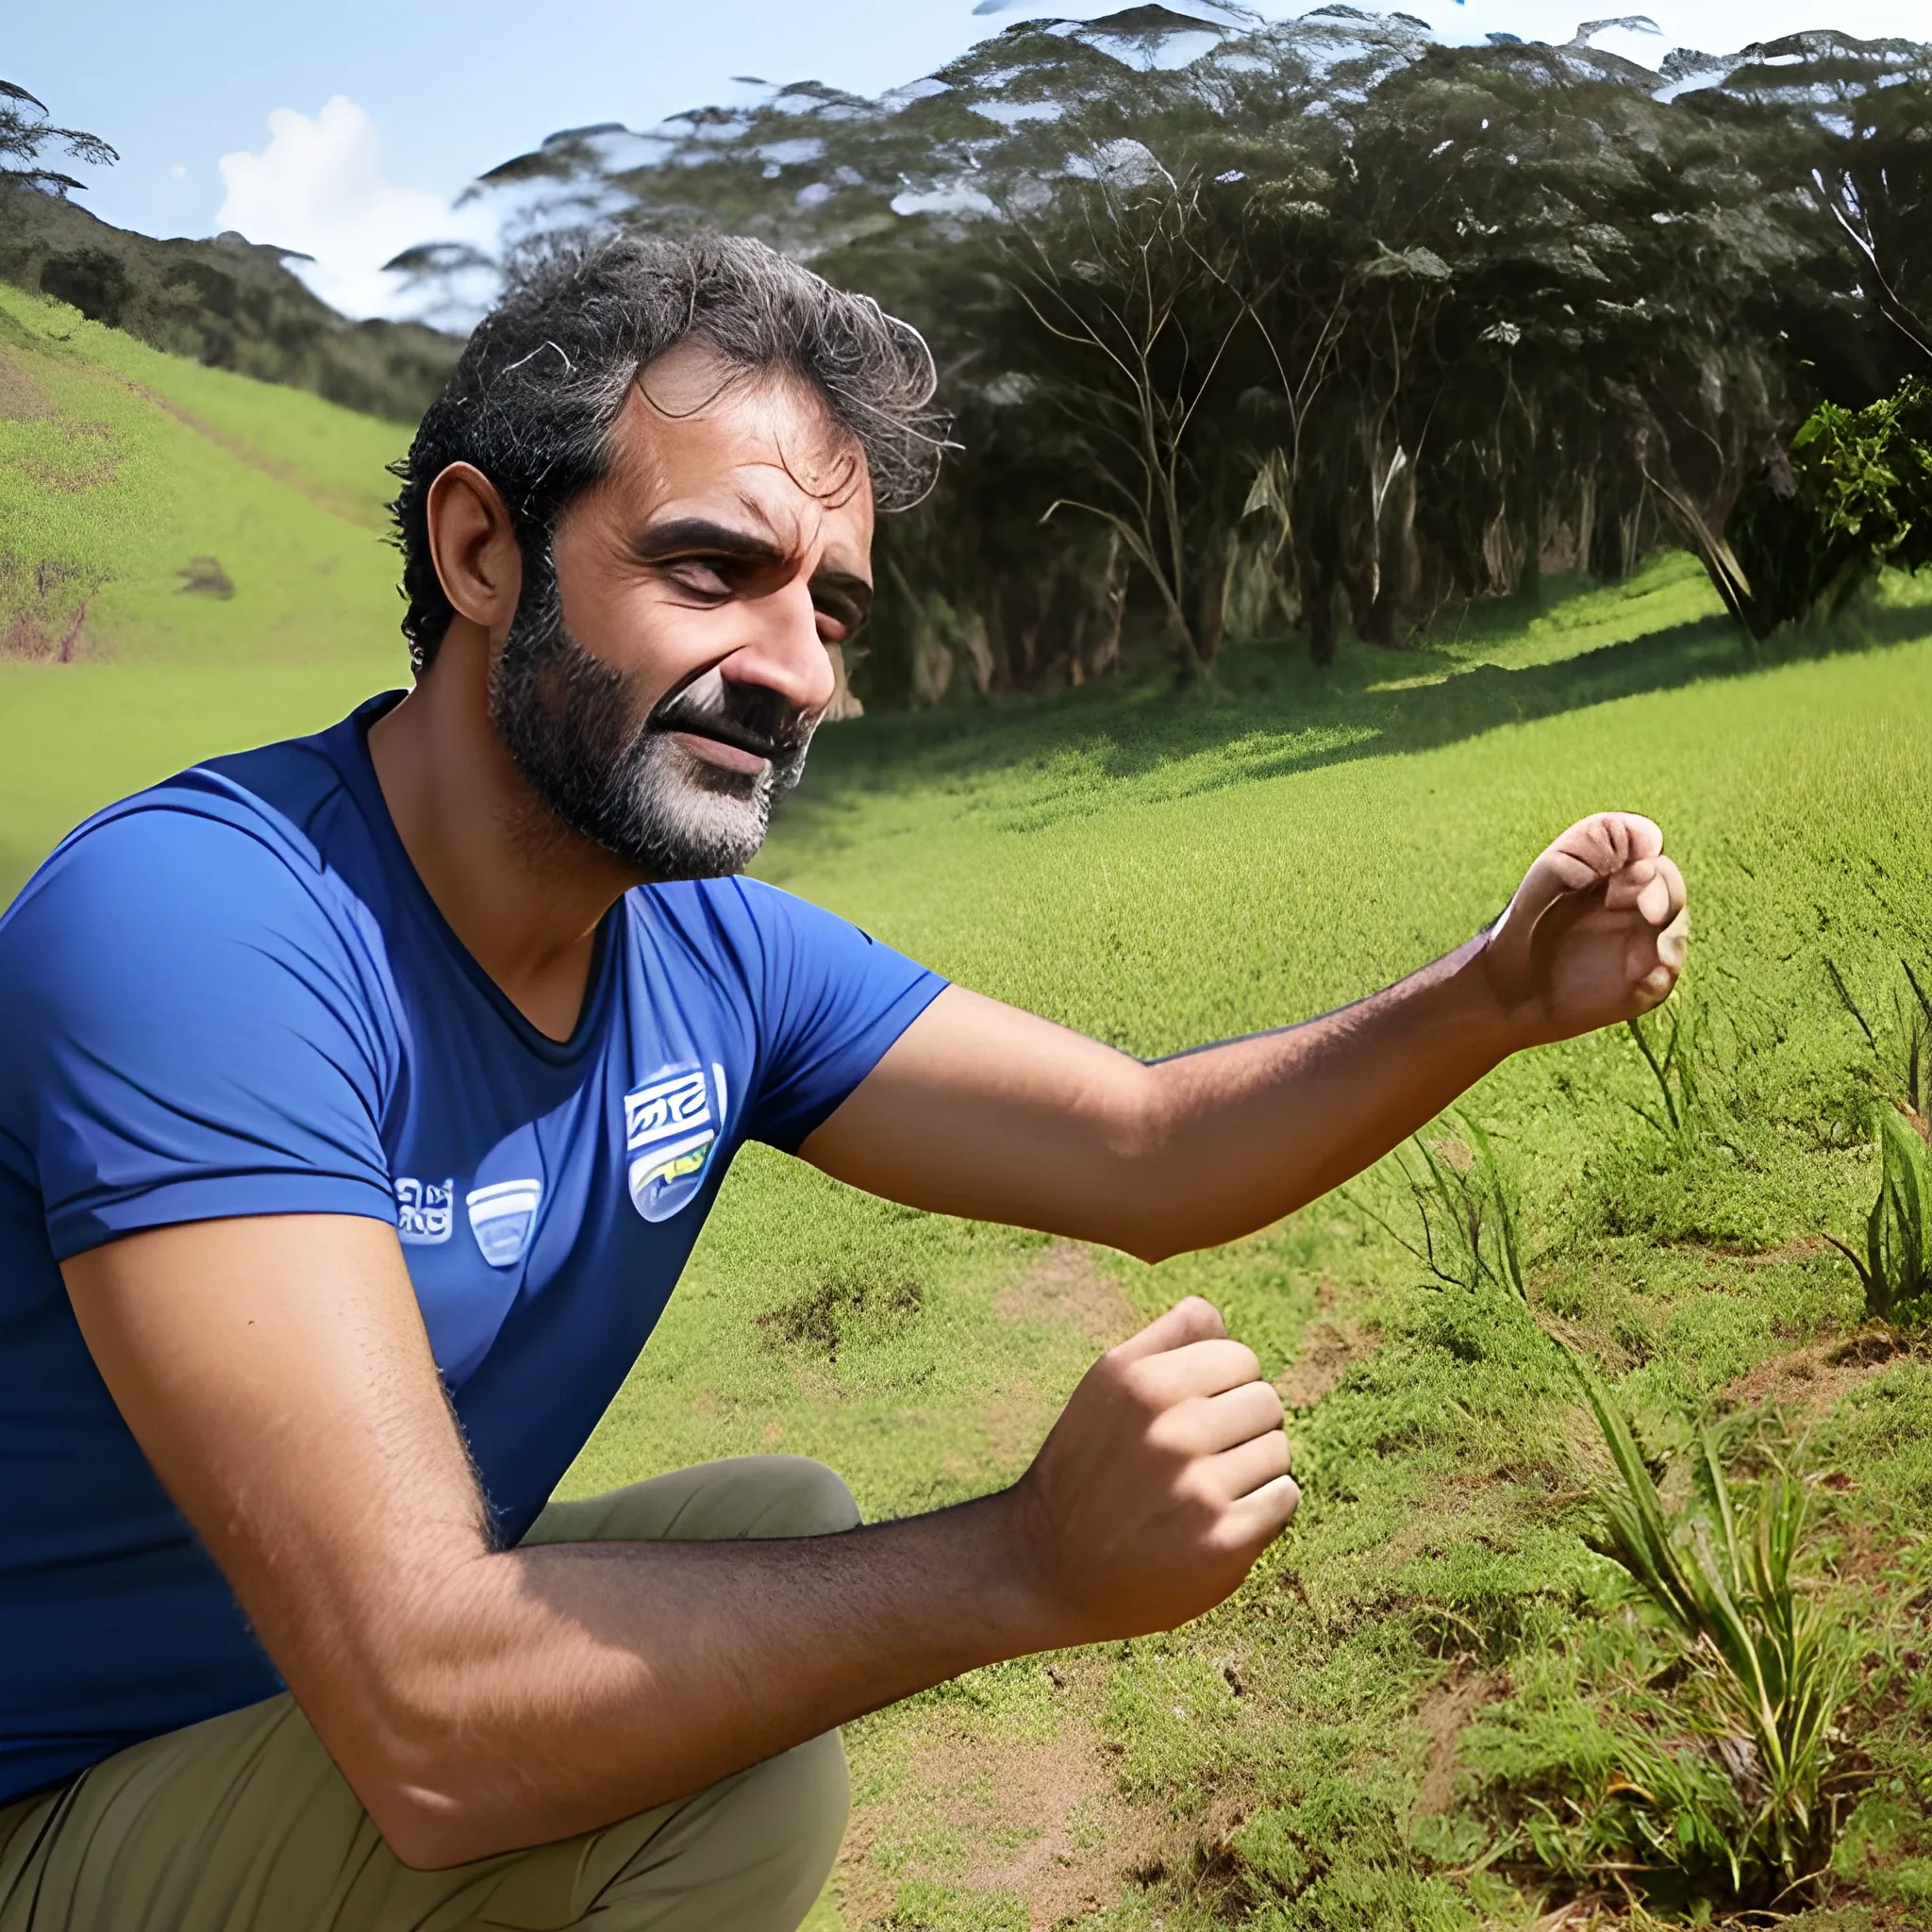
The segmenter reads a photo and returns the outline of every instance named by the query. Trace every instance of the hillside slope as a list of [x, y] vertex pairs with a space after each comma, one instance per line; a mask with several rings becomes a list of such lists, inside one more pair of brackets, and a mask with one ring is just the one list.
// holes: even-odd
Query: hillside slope
[[283, 250], [250, 243], [233, 232], [207, 240], [160, 240], [112, 226], [75, 204], [0, 181], [0, 279], [70, 302], [92, 320], [125, 329], [149, 344], [194, 361], [310, 391], [348, 408], [409, 422], [428, 404], [460, 351], [461, 340], [414, 322], [350, 321], [321, 301], [286, 267]]
[[0, 284], [0, 904], [51, 842], [89, 810], [140, 783], [213, 751], [324, 723], [368, 691], [408, 677], [397, 625], [397, 558], [386, 541], [387, 463], [407, 448], [408, 429], [305, 394], [167, 355], [50, 299]]

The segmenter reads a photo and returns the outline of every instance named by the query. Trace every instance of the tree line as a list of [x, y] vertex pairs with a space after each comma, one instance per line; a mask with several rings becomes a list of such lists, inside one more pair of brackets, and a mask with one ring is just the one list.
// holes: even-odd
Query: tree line
[[[712, 225], [760, 235], [917, 323], [935, 347], [958, 448], [931, 500], [881, 530], [879, 612], [859, 689], [887, 701], [933, 699], [956, 677], [993, 691], [1078, 682], [1153, 653], [1199, 674], [1230, 640], [1293, 630], [1324, 663], [1343, 632], [1394, 645], [1451, 604], [1535, 594], [1544, 573], [1624, 576], [1663, 541], [1689, 544], [1752, 634], [1853, 596], [1881, 563], [1932, 560], [1932, 46], [1810, 32], [1723, 58], [1678, 52], [1656, 74], [1590, 43], [1441, 46], [1417, 22], [1334, 6], [1273, 25], [1224, 6], [1209, 21], [1148, 4], [1095, 22], [1023, 22], [928, 77], [874, 100], [811, 83], [766, 89], [751, 106], [701, 108], [642, 134], [609, 125], [565, 132], [482, 177], [512, 251], [587, 225]], [[7, 169], [59, 194], [37, 149], [92, 138], [47, 126], [23, 90], [8, 88]], [[428, 243], [395, 265], [443, 296], [501, 268], [461, 245]]]

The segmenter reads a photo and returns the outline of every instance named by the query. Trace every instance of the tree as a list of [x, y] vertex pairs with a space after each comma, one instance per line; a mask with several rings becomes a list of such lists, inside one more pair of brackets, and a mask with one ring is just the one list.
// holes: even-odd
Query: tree
[[[758, 235], [915, 322], [932, 341], [963, 452], [924, 508], [881, 527], [881, 598], [863, 688], [876, 697], [934, 695], [947, 652], [985, 690], [1079, 680], [1137, 649], [1210, 667], [1224, 638], [1298, 624], [1317, 662], [1333, 658], [1343, 614], [1363, 640], [1395, 646], [1447, 604], [1536, 591], [1544, 570], [1624, 575], [1666, 536], [1693, 547], [1732, 611], [1755, 627], [1767, 609], [1740, 547], [1798, 425], [1823, 403], [1857, 412], [1895, 390], [1924, 342], [1932, 297], [1932, 48], [1809, 33], [1724, 58], [1674, 55], [1660, 76], [1588, 43], [1441, 46], [1416, 22], [1334, 6], [1276, 25], [1221, 6], [1213, 22], [1144, 4], [1096, 21], [1025, 21], [915, 84], [872, 99], [805, 82], [637, 133], [610, 126], [567, 131], [487, 175], [473, 192], [502, 196], [511, 242], [576, 225], [715, 225]], [[432, 247], [406, 265], [431, 277], [479, 264]]]
[[85, 131], [51, 125], [45, 105], [25, 89], [9, 81], [0, 80], [0, 179], [60, 197], [86, 187], [80, 180], [45, 165], [42, 158], [50, 150], [62, 149], [69, 158], [88, 165], [111, 165], [119, 160], [118, 152], [99, 137]]

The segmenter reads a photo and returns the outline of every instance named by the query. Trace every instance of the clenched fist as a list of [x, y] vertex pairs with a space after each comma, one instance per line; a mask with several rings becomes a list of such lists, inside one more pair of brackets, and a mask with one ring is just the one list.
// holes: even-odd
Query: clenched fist
[[1298, 1502], [1279, 1400], [1248, 1347], [1228, 1339], [1218, 1311], [1195, 1296], [1181, 1303], [1096, 1362], [1082, 1380], [1026, 1474], [1006, 1497], [1014, 1507], [1024, 1560], [1058, 1646], [1121, 1638], [1172, 1627], [1206, 1612], [1238, 1587], [1260, 1553], [1291, 1519]]
[[1561, 1040], [1639, 1016], [1668, 998], [1683, 968], [1689, 935], [1685, 885], [1676, 865], [1663, 853], [1663, 836], [1656, 823], [1636, 814], [1609, 812], [1580, 821], [1560, 835], [1533, 864], [1505, 912], [1488, 935], [1479, 961], [1518, 1048]]

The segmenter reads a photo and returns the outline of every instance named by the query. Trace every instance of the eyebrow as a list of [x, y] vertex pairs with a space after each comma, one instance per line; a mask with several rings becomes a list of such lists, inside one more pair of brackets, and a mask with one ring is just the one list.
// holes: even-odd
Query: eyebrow
[[[687, 552], [726, 556], [754, 563], [783, 564], [791, 553], [774, 538], [700, 518], [676, 518], [648, 525], [633, 539], [634, 553], [646, 559], [658, 559]], [[864, 622], [875, 595], [874, 584], [856, 573], [822, 567], [808, 581], [813, 589], [832, 591], [849, 600], [855, 608], [855, 623]]]
[[788, 552], [775, 539], [701, 518], [680, 518], [649, 525], [633, 539], [633, 547], [641, 557], [658, 558], [683, 551], [704, 551], [756, 561], [783, 563]]

